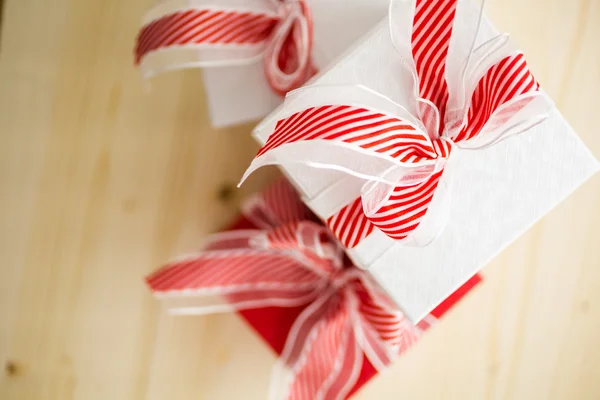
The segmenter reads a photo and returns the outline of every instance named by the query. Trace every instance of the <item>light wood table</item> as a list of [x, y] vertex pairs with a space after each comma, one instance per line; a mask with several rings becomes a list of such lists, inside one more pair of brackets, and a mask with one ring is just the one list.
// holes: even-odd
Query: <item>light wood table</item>
[[[177, 318], [165, 316], [142, 282], [142, 276], [175, 254], [195, 249], [202, 236], [223, 226], [236, 215], [240, 199], [265, 185], [275, 171], [255, 177], [239, 191], [232, 189], [257, 148], [249, 136], [250, 125], [218, 132], [210, 128], [198, 72], [174, 73], [152, 80], [152, 92], [146, 93], [131, 62], [133, 40], [142, 14], [153, 0], [8, 0], [5, 5], [0, 54], [0, 360], [4, 368], [0, 383], [1, 400], [134, 399], [264, 399], [274, 355], [235, 315]], [[388, 372], [376, 378], [355, 397], [366, 399], [600, 399], [600, 179], [596, 176], [486, 267], [486, 281]], [[490, 0], [487, 13], [500, 29], [509, 31], [528, 56], [535, 74], [594, 154], [600, 156], [600, 0]]]

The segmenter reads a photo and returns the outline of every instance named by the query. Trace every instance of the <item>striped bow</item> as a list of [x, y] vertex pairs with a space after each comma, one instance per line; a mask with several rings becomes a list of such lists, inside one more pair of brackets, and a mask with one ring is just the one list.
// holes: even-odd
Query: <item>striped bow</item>
[[147, 281], [153, 292], [164, 301], [171, 312], [178, 314], [203, 314], [224, 311], [278, 306], [283, 307], [305, 306], [290, 329], [283, 351], [274, 372], [270, 392], [271, 399], [311, 400], [316, 399], [344, 399], [355, 385], [365, 358], [378, 370], [385, 368], [397, 354], [410, 346], [422, 330], [429, 327], [430, 317], [415, 327], [397, 309], [364, 271], [344, 263], [343, 249], [329, 235], [327, 228], [306, 219], [306, 211], [295, 193], [286, 182], [282, 181], [246, 205], [245, 213], [252, 222], [266, 229], [232, 231], [214, 235], [202, 252], [173, 262], [148, 277]]
[[[523, 56], [510, 46], [507, 35], [500, 35], [481, 43], [478, 36], [483, 15], [479, 13], [479, 25], [468, 21], [455, 27], [455, 17], [459, 8], [462, 16], [474, 15], [469, 0], [392, 0], [390, 7], [390, 30], [393, 44], [398, 53], [399, 81], [404, 82], [403, 77], [412, 77], [413, 90], [407, 90], [398, 98], [404, 98], [401, 105], [363, 86], [315, 86], [296, 90], [288, 95], [285, 106], [266, 143], [260, 150], [242, 181], [255, 169], [268, 164], [290, 165], [299, 163], [313, 167], [337, 170], [356, 178], [357, 184], [346, 186], [347, 198], [326, 216], [322, 216], [340, 241], [348, 248], [353, 248], [377, 228], [393, 239], [420, 246], [428, 244], [441, 232], [447, 220], [449, 184], [446, 162], [457, 149], [481, 149], [495, 144], [504, 139], [527, 130], [545, 119], [551, 106], [531, 73]], [[459, 39], [451, 43], [454, 30], [459, 30]], [[470, 49], [464, 49], [464, 43], [471, 43]]]
[[143, 76], [148, 77], [167, 70], [195, 67], [225, 66], [246, 64], [264, 60], [266, 79], [273, 90], [281, 95], [300, 86], [317, 72], [311, 61], [312, 39], [312, 20], [310, 10], [304, 0], [203, 0], [167, 0], [159, 3], [147, 13], [136, 41], [135, 54], [135, 63], [140, 66]]

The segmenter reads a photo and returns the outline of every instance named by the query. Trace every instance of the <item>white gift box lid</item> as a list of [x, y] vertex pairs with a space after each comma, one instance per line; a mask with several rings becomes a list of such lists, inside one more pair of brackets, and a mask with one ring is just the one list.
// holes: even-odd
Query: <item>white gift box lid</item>
[[[212, 126], [222, 127], [259, 119], [265, 117], [279, 105], [283, 99], [272, 91], [266, 80], [262, 61], [249, 65], [208, 68], [203, 69], [203, 78]], [[358, 40], [363, 35], [373, 28], [387, 14], [388, 0], [308, 0], [313, 20], [313, 62], [318, 69], [325, 68]]]
[[[597, 171], [599, 164], [559, 112], [554, 109], [548, 119], [526, 132], [483, 150], [471, 151], [459, 151], [451, 157], [447, 169], [453, 169], [448, 223], [438, 238], [426, 247], [411, 247], [395, 241], [376, 229], [356, 247], [347, 251], [356, 265], [369, 270], [381, 285], [412, 321], [419, 321], [455, 290], [477, 272], [490, 260]], [[399, 102], [405, 97], [408, 86], [396, 52], [392, 44], [386, 18], [367, 35], [336, 64], [316, 78], [312, 84], [334, 84], [363, 85]], [[340, 172], [298, 165], [284, 168], [285, 173], [301, 192], [307, 204], [316, 214], [325, 219], [340, 205], [340, 199], [348, 202], [353, 199], [344, 198], [349, 185], [356, 185], [356, 179], [352, 179]], [[468, 40], [461, 40], [469, 25], [477, 22], [477, 10], [468, 2], [460, 2], [456, 14], [456, 22], [450, 51], [468, 51]], [[279, 112], [285, 110], [286, 103], [263, 121], [254, 131], [255, 139], [264, 144], [277, 122]], [[478, 40], [484, 41], [498, 34], [485, 18]]]

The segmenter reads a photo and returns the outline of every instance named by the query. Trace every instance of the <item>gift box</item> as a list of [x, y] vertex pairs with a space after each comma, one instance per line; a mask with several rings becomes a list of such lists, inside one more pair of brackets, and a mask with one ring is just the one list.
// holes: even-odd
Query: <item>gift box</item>
[[[387, 12], [388, 0], [253, 0], [194, 0], [190, 1], [169, 0], [158, 3], [144, 18], [136, 48], [136, 61], [140, 66], [143, 75], [147, 77], [166, 70], [201, 66], [211, 122], [217, 128], [263, 118], [283, 101], [282, 93], [299, 86], [317, 71], [324, 68], [338, 57], [360, 37], [374, 27]], [[279, 65], [268, 67], [264, 56]]]
[[507, 35], [498, 33], [477, 7], [467, 0], [392, 0], [389, 16], [358, 42], [339, 62], [321, 73], [310, 85], [287, 94], [286, 101], [255, 129], [253, 135], [263, 146], [243, 179], [255, 169], [265, 165], [279, 165], [301, 193], [304, 201], [335, 233], [355, 265], [368, 270], [413, 323], [421, 320], [491, 259], [596, 172], [600, 166], [536, 81], [521, 53], [517, 52]]
[[[330, 234], [305, 207], [289, 184], [283, 180], [245, 203], [242, 216], [230, 230], [208, 239], [202, 252], [180, 258], [148, 277], [148, 282], [155, 295], [163, 301], [169, 311], [175, 314], [203, 314], [236, 310], [280, 357], [271, 382], [270, 398], [315, 399], [348, 398], [397, 356], [411, 346], [424, 330], [428, 329], [481, 280], [476, 275], [447, 299], [417, 326], [413, 325], [385, 298], [377, 287], [370, 287], [368, 274], [350, 265], [340, 246], [329, 238]], [[325, 279], [315, 279], [311, 271], [318, 271]]]

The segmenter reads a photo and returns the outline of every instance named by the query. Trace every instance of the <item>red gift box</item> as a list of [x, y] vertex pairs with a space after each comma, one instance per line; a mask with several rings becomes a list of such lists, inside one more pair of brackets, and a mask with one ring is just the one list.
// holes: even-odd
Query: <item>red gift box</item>
[[[246, 321], [279, 356], [282, 353], [289, 330], [296, 319], [305, 307], [269, 307], [257, 309], [243, 310], [238, 312]], [[431, 315], [438, 319], [444, 315], [472, 289], [482, 280], [481, 275], [475, 275], [436, 308], [432, 311]], [[351, 396], [377, 374], [376, 370], [365, 356], [360, 375], [357, 382], [350, 392], [349, 396]], [[229, 230], [255, 229], [256, 227], [248, 219], [242, 216]]]

